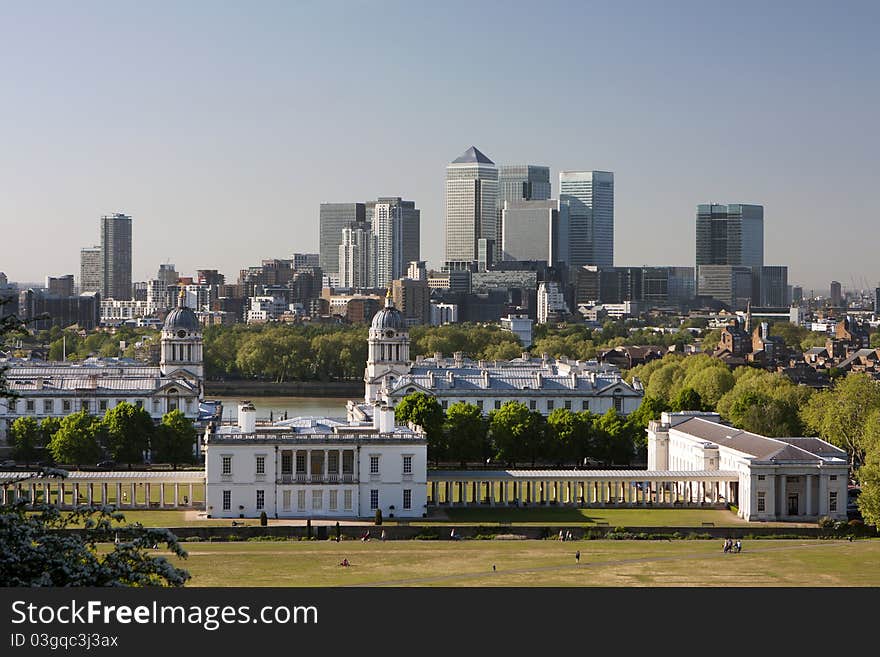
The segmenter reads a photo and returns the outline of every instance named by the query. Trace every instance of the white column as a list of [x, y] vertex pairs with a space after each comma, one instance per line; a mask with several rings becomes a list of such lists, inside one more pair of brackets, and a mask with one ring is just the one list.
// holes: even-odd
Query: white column
[[174, 498], [174, 506], [175, 508], [179, 506], [179, 484], [175, 483], [173, 484]]
[[136, 492], [137, 488], [135, 482], [130, 485], [130, 491], [129, 506], [136, 506]]
[[818, 511], [818, 515], [827, 515], [829, 506], [828, 501], [828, 486], [829, 482], [828, 475], [821, 473], [819, 474]]
[[160, 494], [160, 508], [164, 508], [165, 506], [165, 486], [164, 482], [159, 484]]
[[306, 475], [308, 481], [311, 477], [311, 450], [307, 449], [306, 452]]
[[192, 506], [194, 502], [193, 497], [193, 485], [191, 482], [189, 485], [189, 494], [188, 498], [189, 506]]
[[329, 454], [329, 450], [325, 448], [323, 458], [324, 458], [323, 463], [323, 475], [324, 481], [328, 481], [327, 480], [329, 472], [329, 460], [328, 456]]

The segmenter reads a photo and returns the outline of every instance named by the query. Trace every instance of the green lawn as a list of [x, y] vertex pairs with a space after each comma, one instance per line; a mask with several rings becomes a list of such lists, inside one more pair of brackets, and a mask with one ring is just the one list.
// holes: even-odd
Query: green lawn
[[612, 527], [620, 526], [629, 527], [700, 527], [704, 523], [710, 522], [719, 527], [749, 525], [747, 521], [741, 519], [729, 510], [699, 509], [604, 509], [552, 508], [455, 508], [443, 509], [449, 518], [449, 522], [461, 524], [484, 524], [501, 523], [524, 524], [551, 524], [574, 525], [605, 523]]
[[[306, 541], [224, 543], [187, 543], [188, 559], [172, 561], [192, 573], [191, 586], [330, 586], [353, 585], [388, 586], [880, 586], [880, 540], [838, 541], [812, 540], [747, 540], [741, 554], [722, 554], [721, 540], [695, 541], [576, 541], [572, 542], [511, 540], [427, 541], [369, 541], [349, 540], [341, 543]], [[353, 564], [348, 568], [338, 565], [345, 557]], [[575, 561], [575, 550], [581, 551], [580, 564]]]

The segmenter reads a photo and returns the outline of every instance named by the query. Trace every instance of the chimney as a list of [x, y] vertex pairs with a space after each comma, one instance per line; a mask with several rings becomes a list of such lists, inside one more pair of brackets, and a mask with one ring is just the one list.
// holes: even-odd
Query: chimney
[[535, 380], [536, 388], [542, 388], [543, 382], [543, 376], [541, 372], [536, 372], [535, 375]]
[[481, 379], [482, 387], [485, 389], [489, 388], [489, 374], [488, 370], [483, 369], [481, 372]]
[[766, 322], [761, 322], [760, 326], [761, 332], [761, 336], [764, 340], [765, 339], [769, 338], [769, 324]]
[[378, 429], [379, 433], [390, 433], [394, 430], [395, 424], [395, 413], [394, 408], [389, 406], [386, 404], [379, 404], [374, 409], [374, 428]]
[[443, 358], [443, 354], [440, 352], [434, 352], [434, 360], [439, 364], [440, 362]]
[[529, 352], [525, 351], [523, 351], [522, 353], [521, 351], [521, 356], [522, 360], [526, 361], [530, 359], [531, 356]]
[[256, 427], [256, 411], [254, 405], [249, 401], [243, 401], [239, 403], [238, 410], [238, 424], [242, 433], [247, 434], [255, 433]]
[[449, 383], [449, 387], [454, 387], [454, 373], [452, 370], [448, 370], [446, 378], [448, 383]]

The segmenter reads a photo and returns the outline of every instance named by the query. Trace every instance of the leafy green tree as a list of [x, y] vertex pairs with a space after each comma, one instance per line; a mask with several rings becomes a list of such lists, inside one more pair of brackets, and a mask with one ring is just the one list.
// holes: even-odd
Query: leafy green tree
[[57, 463], [79, 464], [93, 462], [101, 457], [102, 451], [99, 440], [103, 435], [103, 427], [101, 421], [85, 411], [80, 411], [67, 416], [61, 420], [60, 426], [47, 447]]
[[628, 415], [627, 419], [634, 425], [643, 429], [647, 429], [648, 423], [653, 420], [659, 420], [662, 412], [671, 410], [668, 404], [662, 400], [648, 396], [644, 396], [640, 405], [637, 409]]
[[149, 449], [150, 443], [155, 427], [152, 419], [145, 409], [123, 402], [106, 411], [103, 422], [107, 432], [107, 448], [114, 460], [130, 464], [142, 462], [144, 452]]
[[687, 387], [681, 389], [670, 405], [672, 410], [677, 412], [684, 411], [701, 411], [705, 409], [700, 395], [693, 388]]
[[165, 414], [155, 432], [152, 442], [152, 450], [157, 461], [164, 463], [171, 463], [176, 470], [177, 463], [193, 463], [193, 452], [197, 437], [197, 433], [192, 421], [185, 416], [178, 408]]
[[731, 372], [724, 366], [710, 366], [702, 368], [685, 378], [682, 385], [691, 389], [698, 394], [704, 408], [709, 409], [714, 409], [721, 397], [734, 387], [735, 381]]
[[815, 394], [801, 411], [801, 417], [805, 425], [824, 439], [847, 450], [850, 454], [852, 463], [862, 463], [865, 455], [865, 440], [866, 421], [873, 411], [880, 409], [880, 384], [864, 373], [854, 373], [838, 380], [832, 389]]
[[870, 347], [876, 349], [880, 348], [880, 331], [876, 331], [870, 335]]
[[746, 391], [733, 402], [728, 413], [729, 420], [737, 427], [750, 432], [772, 437], [783, 437], [799, 434], [800, 423], [797, 409], [784, 401], [756, 391]]
[[411, 422], [423, 428], [426, 433], [428, 448], [428, 458], [436, 463], [446, 456], [447, 448], [445, 444], [443, 427], [444, 419], [443, 410], [435, 397], [426, 393], [416, 392], [405, 396], [395, 408], [395, 417], [397, 422], [402, 423]]
[[15, 459], [27, 463], [35, 461], [39, 453], [38, 448], [43, 445], [42, 435], [37, 421], [33, 417], [25, 416], [16, 419], [12, 424], [9, 431], [9, 436], [13, 445], [13, 455]]
[[48, 445], [60, 427], [61, 422], [59, 418], [51, 417], [45, 417], [40, 424], [40, 430], [42, 435], [41, 440], [43, 445]]
[[601, 460], [607, 463], [622, 464], [629, 464], [635, 453], [634, 435], [631, 426], [627, 425], [626, 420], [612, 408], [599, 417], [595, 425], [596, 429], [597, 447], [596, 453]]
[[555, 458], [557, 464], [578, 464], [593, 452], [593, 425], [595, 418], [589, 411], [574, 412], [563, 408], [557, 408], [552, 411], [547, 418], [547, 455]]
[[865, 523], [876, 526], [880, 526], [880, 452], [872, 451], [866, 456], [866, 461], [857, 471], [857, 477], [861, 490], [857, 503], [860, 512]]
[[540, 413], [530, 411], [525, 404], [510, 401], [503, 404], [500, 409], [494, 410], [490, 415], [490, 429], [497, 459], [514, 465], [525, 460], [531, 460], [533, 466], [541, 454], [545, 442], [544, 419]]
[[[166, 529], [150, 529], [137, 525], [123, 524], [124, 516], [106, 508], [84, 508], [61, 512], [57, 507], [45, 506], [34, 508], [29, 504], [20, 503], [10, 506], [0, 506], [0, 582], [3, 586], [16, 587], [124, 586], [131, 587], [182, 586], [191, 577], [187, 572], [174, 566], [164, 557], [152, 555], [152, 546], [162, 544], [180, 559], [187, 556], [174, 535]], [[84, 532], [60, 531], [81, 526], [86, 527]], [[105, 547], [118, 535], [120, 543]]]
[[463, 468], [468, 461], [484, 461], [489, 455], [488, 426], [481, 410], [477, 406], [463, 402], [457, 402], [448, 407], [444, 424], [444, 433], [448, 459], [459, 461]]

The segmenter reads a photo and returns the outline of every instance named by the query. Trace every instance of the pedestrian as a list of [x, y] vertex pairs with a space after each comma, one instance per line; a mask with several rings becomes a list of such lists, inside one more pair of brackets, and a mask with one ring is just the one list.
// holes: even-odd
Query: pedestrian
[[564, 530], [560, 530], [559, 533], [558, 540], [562, 541], [566, 540], [565, 539], [563, 531]]
[[493, 563], [492, 568], [493, 572], [496, 572], [496, 565], [494, 564]]
[[575, 555], [576, 561], [576, 563], [579, 563], [580, 559], [580, 551], [578, 550]]
[[566, 533], [566, 540], [570, 541], [573, 540], [573, 536], [571, 531], [569, 529]]
[[381, 532], [381, 540], [384, 542], [386, 539], [386, 533], [384, 529]]
[[738, 539], [735, 544], [735, 549], [736, 553], [739, 553], [741, 551], [742, 545], [740, 540]]

